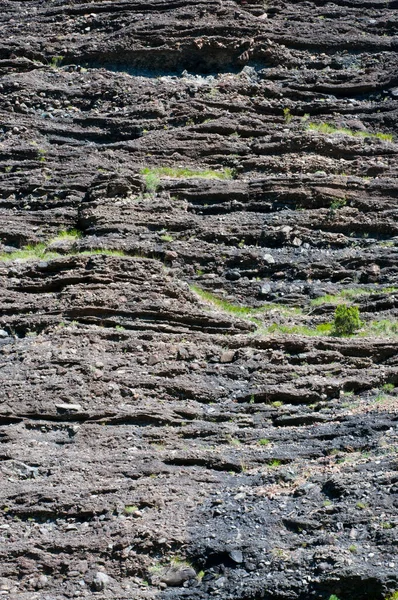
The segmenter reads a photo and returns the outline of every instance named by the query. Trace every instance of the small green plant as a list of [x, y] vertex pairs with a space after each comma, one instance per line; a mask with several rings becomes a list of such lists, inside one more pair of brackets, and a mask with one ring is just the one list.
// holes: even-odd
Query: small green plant
[[339, 600], [339, 599], [336, 595], [332, 594], [329, 598], [329, 600]]
[[280, 460], [276, 459], [274, 459], [267, 465], [271, 468], [278, 468], [282, 464]]
[[348, 549], [351, 553], [357, 553], [357, 547], [354, 545], [350, 545]]
[[393, 527], [393, 525], [389, 522], [381, 522], [381, 527], [384, 529], [392, 529]]
[[125, 515], [126, 514], [133, 514], [139, 510], [139, 509], [137, 506], [133, 505], [126, 505], [124, 508]]
[[279, 407], [283, 406], [283, 402], [281, 401], [275, 401], [271, 403], [272, 406], [276, 408], [281, 408]]
[[334, 331], [336, 335], [341, 336], [348, 336], [353, 334], [360, 328], [362, 324], [360, 319], [358, 307], [341, 304], [336, 309], [334, 319]]
[[386, 392], [391, 392], [395, 389], [395, 385], [391, 383], [387, 383], [382, 386], [382, 390]]
[[386, 598], [385, 600], [398, 600], [398, 591], [396, 591], [394, 592], [387, 597]]
[[266, 446], [270, 444], [270, 440], [265, 438], [263, 438], [258, 441], [259, 445], [264, 446]]
[[289, 560], [290, 556], [290, 552], [281, 548], [273, 548], [271, 551], [271, 555], [276, 559], [284, 560], [285, 561]]
[[365, 503], [360, 501], [356, 503], [356, 508], [363, 510], [365, 510], [366, 509], [368, 505]]
[[170, 234], [166, 234], [161, 236], [161, 240], [164, 242], [172, 242], [173, 240], [173, 238]]
[[70, 229], [61, 231], [57, 234], [56, 239], [69, 239], [73, 240], [78, 239], [82, 237], [82, 232], [74, 228]]
[[50, 60], [50, 64], [53, 68], [57, 68], [61, 65], [63, 60], [64, 60], [64, 56], [60, 55], [54, 55]]
[[46, 150], [41, 148], [39, 148], [38, 151], [38, 156], [39, 162], [43, 162], [42, 163], [46, 161]]
[[206, 573], [202, 570], [200, 571], [199, 571], [196, 577], [197, 581], [200, 582], [201, 582], [205, 574]]
[[323, 506], [326, 507], [332, 506], [333, 504], [330, 500], [326, 500], [323, 502]]
[[172, 557], [170, 561], [170, 565], [172, 566], [179, 567], [192, 567], [192, 563], [189, 561], [181, 557], [176, 555], [177, 556]]
[[376, 395], [375, 400], [375, 402], [379, 403], [383, 403], [387, 401], [388, 400], [388, 396], [385, 394], [381, 392], [380, 392]]
[[239, 439], [235, 438], [230, 437], [232, 438], [229, 439], [229, 443], [234, 446], [240, 446], [241, 443]]
[[289, 108], [287, 107], [283, 109], [284, 118], [286, 123], [289, 124], [292, 120], [293, 117], [291, 113]]
[[143, 171], [145, 181], [146, 191], [150, 194], [155, 194], [160, 184], [160, 178], [158, 174], [148, 169], [146, 169], [144, 173]]
[[337, 210], [339, 210], [344, 207], [347, 203], [347, 202], [346, 198], [341, 198], [335, 197], [337, 198], [334, 198], [329, 207], [329, 214], [332, 218], [334, 216]]

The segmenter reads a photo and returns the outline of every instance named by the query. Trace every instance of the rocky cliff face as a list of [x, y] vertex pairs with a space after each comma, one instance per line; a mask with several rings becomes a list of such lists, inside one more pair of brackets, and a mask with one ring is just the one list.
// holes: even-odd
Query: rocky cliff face
[[[0, 1], [0, 281], [0, 591], [4, 598], [59, 600], [67, 598], [273, 600], [383, 600], [398, 591], [397, 359], [398, 311], [398, 143], [398, 2], [381, 0], [292, 1], [172, 0], [135, 1], [4, 0]], [[334, 336], [332, 321], [336, 304], [357, 305], [363, 326], [350, 337]]]

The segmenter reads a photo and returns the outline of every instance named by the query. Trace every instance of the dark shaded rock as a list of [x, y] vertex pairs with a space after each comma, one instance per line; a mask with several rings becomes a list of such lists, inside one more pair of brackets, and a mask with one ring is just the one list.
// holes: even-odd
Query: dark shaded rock
[[196, 573], [194, 569], [190, 567], [184, 566], [179, 567], [170, 567], [160, 576], [160, 580], [168, 586], [173, 587], [179, 587], [185, 582], [192, 578], [196, 577]]

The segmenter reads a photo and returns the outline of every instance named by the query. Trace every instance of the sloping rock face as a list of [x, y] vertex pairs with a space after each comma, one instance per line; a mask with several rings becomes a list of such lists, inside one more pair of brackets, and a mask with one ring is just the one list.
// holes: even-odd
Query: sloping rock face
[[[6, 0], [0, 1], [0, 592], [4, 598], [23, 600], [63, 600], [67, 598], [273, 600], [385, 600], [398, 591], [398, 359], [396, 342], [398, 333], [398, 143], [398, 3], [394, 0], [279, 1], [169, 0], [140, 1]], [[333, 336], [332, 321], [337, 303], [352, 303], [359, 308], [362, 327], [350, 337]]]

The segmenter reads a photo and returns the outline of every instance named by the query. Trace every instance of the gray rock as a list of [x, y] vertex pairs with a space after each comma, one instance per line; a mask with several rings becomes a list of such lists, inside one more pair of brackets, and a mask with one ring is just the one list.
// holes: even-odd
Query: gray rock
[[226, 577], [220, 577], [214, 582], [213, 586], [217, 588], [225, 587], [224, 586], [227, 581]]
[[102, 572], [97, 572], [94, 577], [92, 586], [96, 591], [100, 591], [104, 590], [108, 586], [110, 582], [110, 578], [106, 573]]
[[275, 261], [274, 257], [270, 254], [265, 254], [264, 256], [263, 254], [263, 259], [266, 263], [270, 264], [274, 264], [275, 262]]
[[77, 412], [82, 410], [82, 406], [78, 404], [58, 404], [57, 403], [56, 408], [59, 412]]
[[194, 578], [196, 574], [195, 570], [191, 567], [187, 566], [183, 566], [179, 567], [171, 567], [165, 570], [159, 579], [168, 586], [172, 587], [176, 587], [181, 586], [184, 582]]
[[8, 337], [9, 334], [4, 330], [2, 329], [0, 329], [0, 338], [3, 338]]
[[225, 276], [227, 280], [234, 281], [238, 280], [241, 276], [239, 271], [235, 269], [231, 269], [231, 270], [226, 271]]
[[10, 579], [4, 577], [0, 577], [0, 590], [3, 591], [7, 591], [11, 590], [13, 585], [13, 581]]
[[235, 356], [235, 350], [230, 350], [222, 353], [220, 357], [220, 362], [223, 363], [229, 363], [233, 361]]
[[48, 583], [48, 578], [46, 575], [42, 574], [37, 579], [35, 587], [39, 590], [44, 588], [47, 587]]
[[238, 564], [243, 562], [243, 555], [241, 551], [239, 550], [231, 550], [233, 551], [229, 552], [229, 556], [234, 562]]

